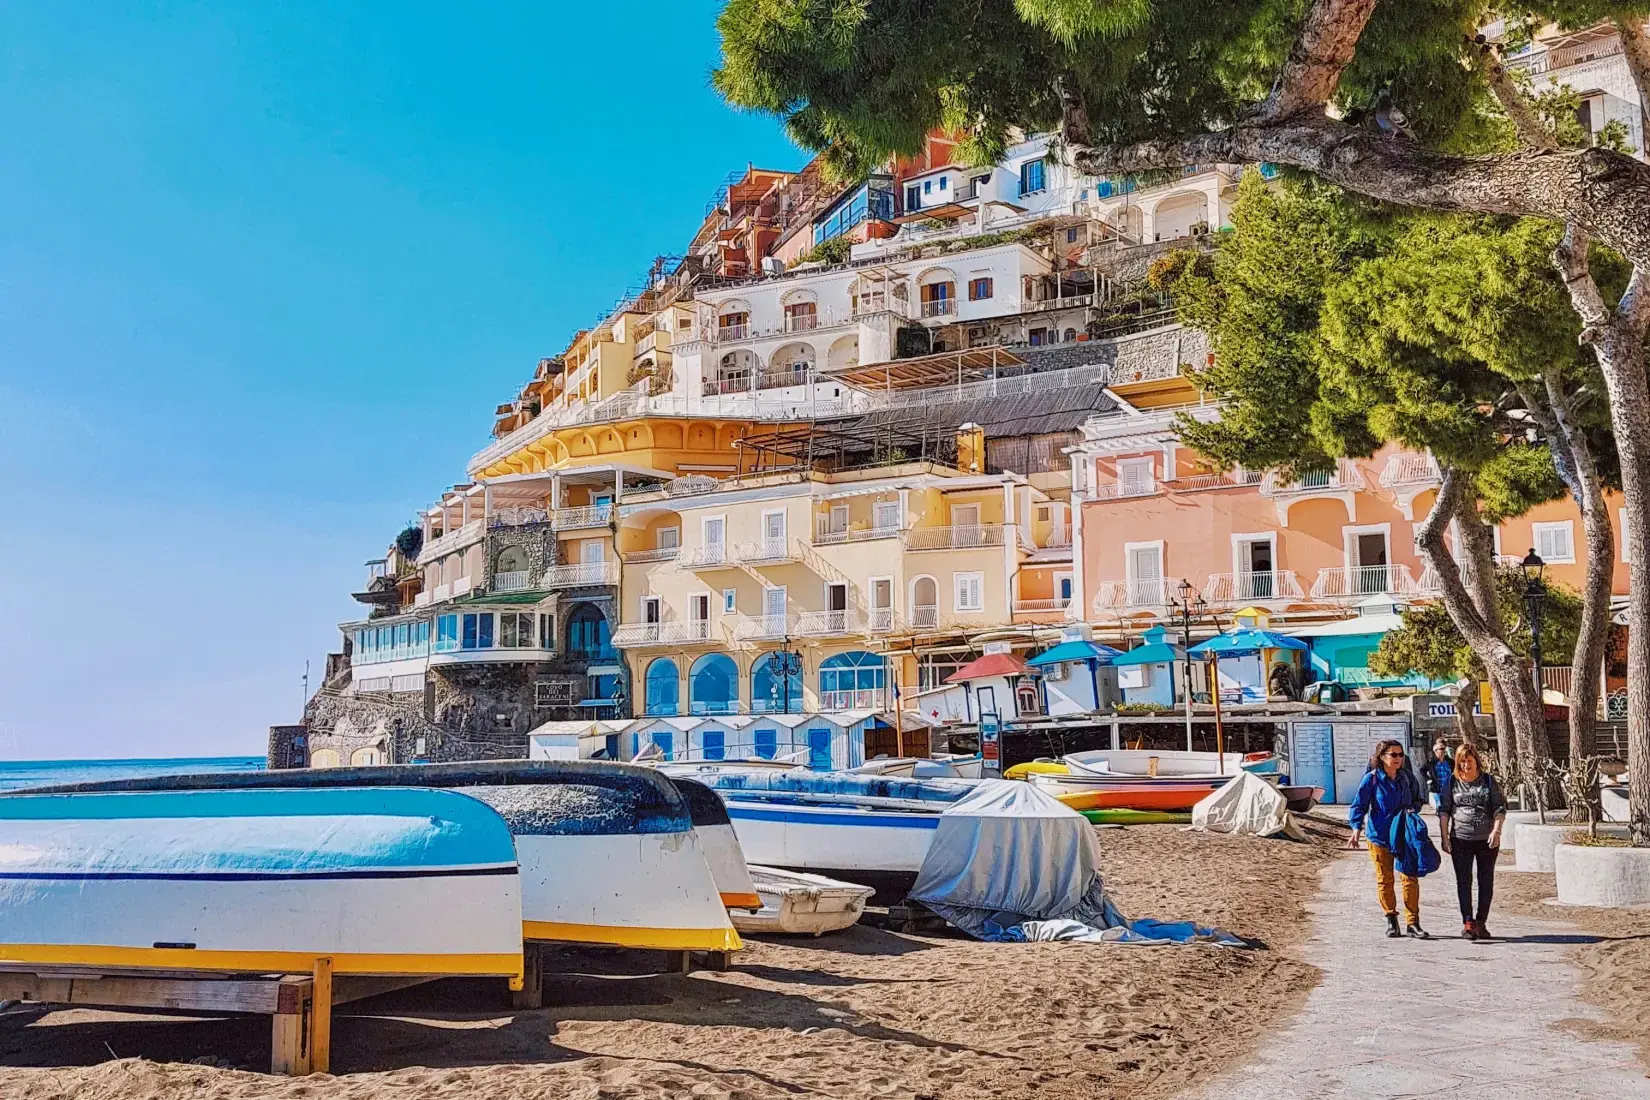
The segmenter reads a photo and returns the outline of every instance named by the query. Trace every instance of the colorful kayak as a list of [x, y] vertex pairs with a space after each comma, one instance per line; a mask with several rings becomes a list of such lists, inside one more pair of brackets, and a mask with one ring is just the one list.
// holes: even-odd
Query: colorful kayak
[[1187, 782], [1163, 781], [1156, 783], [1110, 783], [1089, 788], [1072, 789], [1071, 777], [1052, 777], [1034, 776], [1032, 782], [1075, 810], [1126, 809], [1160, 811], [1187, 811], [1221, 784], [1217, 782]]
[[1189, 824], [1193, 816], [1188, 812], [1174, 812], [1148, 811], [1129, 809], [1089, 809], [1080, 811], [1084, 817], [1094, 824], [1125, 825], [1164, 824]]
[[452, 791], [364, 788], [358, 789], [180, 790], [63, 794], [12, 794], [0, 797], [0, 963], [26, 965], [182, 971], [309, 972], [319, 957], [330, 957], [336, 973], [383, 975], [499, 975], [521, 979], [521, 886], [514, 844], [500, 814], [473, 798]]
[[107, 781], [52, 790], [217, 789], [346, 790], [368, 786], [457, 789], [484, 801], [503, 817], [519, 857], [521, 892], [519, 937], [529, 940], [668, 950], [736, 951], [741, 945], [729, 918], [686, 800], [677, 785], [653, 769], [586, 761], [497, 761], [486, 762], [229, 773]]

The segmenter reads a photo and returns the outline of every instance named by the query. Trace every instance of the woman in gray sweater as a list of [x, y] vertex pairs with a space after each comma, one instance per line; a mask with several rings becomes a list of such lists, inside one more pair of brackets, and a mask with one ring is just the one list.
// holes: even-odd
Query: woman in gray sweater
[[[1459, 904], [1463, 919], [1463, 939], [1484, 940], [1492, 938], [1485, 924], [1493, 897], [1495, 868], [1506, 810], [1506, 800], [1494, 777], [1487, 772], [1476, 749], [1464, 744], [1455, 751], [1453, 780], [1442, 787], [1439, 810], [1443, 851], [1450, 855], [1456, 876]], [[1475, 908], [1472, 889], [1475, 869], [1478, 896]]]

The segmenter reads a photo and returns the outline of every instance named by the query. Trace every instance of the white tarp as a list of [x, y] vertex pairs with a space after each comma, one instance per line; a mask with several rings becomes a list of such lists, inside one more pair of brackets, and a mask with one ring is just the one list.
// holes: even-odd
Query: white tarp
[[1284, 796], [1269, 783], [1254, 774], [1242, 771], [1236, 778], [1213, 791], [1192, 808], [1192, 828], [1241, 835], [1269, 836], [1281, 834], [1295, 840], [1303, 840], [1304, 836], [1289, 813]]
[[1084, 817], [1029, 783], [987, 779], [944, 810], [910, 896], [965, 930], [976, 933], [988, 921], [1004, 927], [1024, 921], [1066, 916], [1078, 908], [1097, 879], [1097, 845], [1094, 830]]

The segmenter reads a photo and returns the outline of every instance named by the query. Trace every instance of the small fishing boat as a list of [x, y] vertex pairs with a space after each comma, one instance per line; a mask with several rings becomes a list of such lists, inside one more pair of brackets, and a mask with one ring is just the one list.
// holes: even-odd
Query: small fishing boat
[[527, 940], [666, 950], [731, 951], [740, 946], [681, 789], [654, 769], [591, 761], [490, 761], [455, 764], [382, 766], [220, 773], [110, 781], [50, 789], [55, 791], [264, 789], [340, 791], [359, 787], [450, 788], [478, 798], [503, 817], [519, 858], [521, 889], [518, 936]]
[[1108, 825], [1181, 824], [1191, 824], [1192, 816], [1191, 812], [1170, 812], [1127, 809], [1086, 809], [1079, 811], [1090, 823]]
[[1081, 776], [1032, 775], [1030, 782], [1075, 810], [1129, 809], [1171, 812], [1187, 811], [1212, 791], [1230, 781], [1231, 777], [1201, 780], [1124, 781]]
[[522, 893], [515, 845], [501, 815], [478, 800], [449, 790], [367, 789], [167, 790], [64, 794], [17, 793], [0, 796], [0, 963], [36, 966], [231, 972], [310, 972], [319, 957], [330, 957], [335, 973], [378, 975], [493, 975], [522, 978]]
[[[711, 788], [696, 780], [673, 775], [671, 781], [681, 793], [689, 808], [691, 820], [724, 907], [731, 911], [760, 909], [765, 903], [758, 892], [724, 802]], [[733, 924], [739, 928], [737, 916]]]
[[878, 757], [846, 770], [849, 774], [898, 776], [905, 777], [913, 776], [918, 764], [916, 758], [894, 758], [893, 757]]
[[762, 902], [760, 910], [747, 914], [735, 914], [733, 920], [739, 931], [747, 933], [774, 933], [818, 936], [848, 928], [858, 921], [875, 889], [812, 874], [758, 866], [749, 869]]
[[917, 778], [953, 778], [980, 779], [983, 773], [983, 756], [979, 754], [966, 755], [962, 754], [936, 754], [932, 758], [916, 760], [913, 775]]
[[1062, 758], [1072, 775], [1127, 776], [1146, 778], [1189, 778], [1230, 777], [1242, 770], [1259, 774], [1276, 773], [1279, 761], [1270, 753], [1240, 754], [1176, 750], [1110, 749], [1069, 754]]
[[1286, 800], [1287, 810], [1296, 813], [1306, 813], [1319, 803], [1325, 792], [1323, 787], [1303, 785], [1281, 785], [1278, 790]]

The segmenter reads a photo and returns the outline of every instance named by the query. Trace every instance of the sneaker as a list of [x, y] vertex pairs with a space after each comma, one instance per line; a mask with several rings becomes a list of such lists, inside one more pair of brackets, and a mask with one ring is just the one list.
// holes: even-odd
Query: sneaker
[[1417, 923], [1407, 925], [1406, 933], [1409, 937], [1425, 940], [1430, 940], [1431, 936]]
[[1475, 926], [1478, 940], [1489, 940], [1494, 938], [1483, 921], [1476, 921]]
[[1476, 940], [1479, 936], [1474, 922], [1469, 920], [1464, 922], [1461, 934], [1461, 938], [1469, 940]]
[[1402, 934], [1399, 927], [1397, 914], [1388, 914], [1386, 936], [1389, 938], [1401, 938]]

